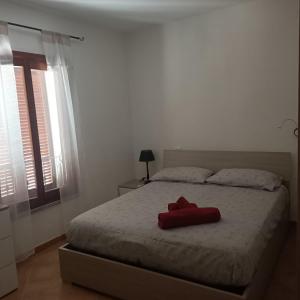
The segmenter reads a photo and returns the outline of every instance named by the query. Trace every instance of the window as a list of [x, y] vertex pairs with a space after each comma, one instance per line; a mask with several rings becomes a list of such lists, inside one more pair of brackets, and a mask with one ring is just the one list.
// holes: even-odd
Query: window
[[[46, 81], [45, 81], [47, 69], [46, 58], [42, 55], [14, 51], [13, 53], [18, 102], [21, 130], [24, 157], [30, 205], [32, 209], [51, 203], [60, 199], [60, 195], [59, 190], [56, 185], [54, 154], [52, 142], [49, 112], [46, 89]], [[12, 191], [5, 183], [6, 190], [1, 192], [2, 197], [8, 196]], [[6, 180], [10, 177], [5, 176]]]

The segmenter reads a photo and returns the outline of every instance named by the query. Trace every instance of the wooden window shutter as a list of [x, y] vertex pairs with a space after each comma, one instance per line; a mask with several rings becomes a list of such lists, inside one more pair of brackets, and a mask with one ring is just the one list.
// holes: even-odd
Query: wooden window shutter
[[33, 150], [32, 141], [31, 128], [29, 116], [28, 111], [28, 107], [25, 82], [24, 73], [23, 67], [19, 66], [14, 68], [15, 72], [17, 90], [19, 110], [21, 130], [24, 157], [26, 173], [27, 180], [28, 190], [36, 190], [36, 183], [35, 166]]
[[[31, 208], [35, 208], [60, 199], [60, 192], [56, 185], [55, 169], [49, 112], [46, 89], [45, 72], [47, 69], [47, 63], [44, 55], [13, 51], [14, 65], [18, 103], [23, 150], [26, 176]], [[10, 155], [8, 145], [8, 137], [5, 136], [4, 124], [0, 124], [0, 140], [5, 142], [0, 143], [0, 197], [7, 197], [14, 194], [14, 180], [10, 163]]]
[[52, 146], [51, 141], [51, 134], [50, 123], [49, 110], [47, 106], [46, 97], [47, 97], [45, 83], [44, 72], [39, 70], [31, 70], [32, 77], [33, 89], [34, 94], [36, 117], [37, 116], [38, 129], [40, 148], [42, 163], [43, 174], [44, 184], [47, 190], [47, 186], [52, 185], [54, 181], [54, 163]]

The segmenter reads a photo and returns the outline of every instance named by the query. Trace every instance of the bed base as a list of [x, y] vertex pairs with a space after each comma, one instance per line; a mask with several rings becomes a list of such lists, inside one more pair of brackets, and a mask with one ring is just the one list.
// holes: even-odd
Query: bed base
[[286, 215], [277, 227], [273, 236], [265, 250], [261, 258], [258, 269], [251, 284], [247, 287], [241, 295], [171, 276], [163, 274], [109, 259], [84, 253], [76, 250], [72, 250], [67, 244], [59, 248], [59, 255], [61, 276], [64, 281], [72, 283], [95, 290], [101, 293], [109, 295], [120, 299], [129, 300], [201, 300], [257, 300], [262, 299], [267, 288], [273, 271], [286, 238], [289, 225], [288, 219]]

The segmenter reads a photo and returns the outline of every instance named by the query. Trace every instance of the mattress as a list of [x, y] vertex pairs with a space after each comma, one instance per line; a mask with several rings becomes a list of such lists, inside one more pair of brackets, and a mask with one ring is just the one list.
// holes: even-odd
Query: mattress
[[[202, 185], [197, 184], [166, 182], [153, 182], [90, 210], [72, 220], [67, 235], [67, 239], [71, 246], [86, 252], [169, 274], [207, 284], [227, 286], [245, 286], [249, 284], [254, 274], [263, 251], [282, 217], [288, 203], [288, 190], [283, 186], [273, 192], [259, 190], [247, 188], [222, 186], [207, 184]], [[165, 230], [160, 229], [157, 224], [157, 213], [167, 211], [167, 203], [176, 201], [179, 196], [183, 196], [200, 207], [211, 206], [219, 207], [222, 217], [220, 222]]]

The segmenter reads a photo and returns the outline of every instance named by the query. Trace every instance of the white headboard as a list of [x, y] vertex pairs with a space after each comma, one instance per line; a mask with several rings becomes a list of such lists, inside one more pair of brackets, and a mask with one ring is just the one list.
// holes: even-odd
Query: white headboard
[[254, 152], [232, 151], [209, 151], [187, 150], [164, 150], [163, 166], [166, 167], [191, 166], [196, 166], [210, 169], [217, 171], [223, 168], [251, 168], [267, 170], [282, 176], [288, 183], [291, 179], [292, 162], [291, 161], [291, 154], [287, 152]]

